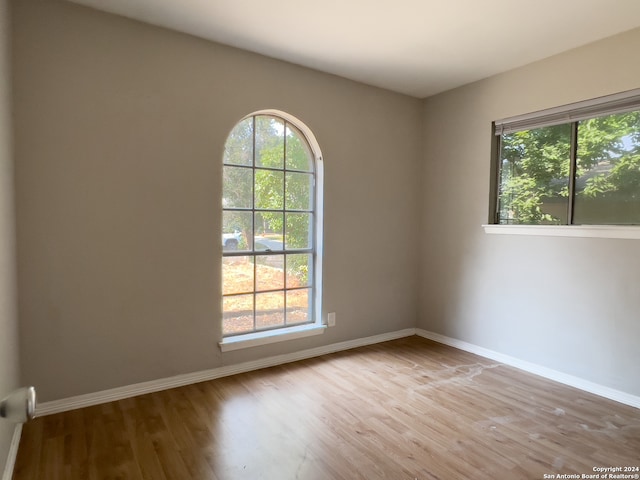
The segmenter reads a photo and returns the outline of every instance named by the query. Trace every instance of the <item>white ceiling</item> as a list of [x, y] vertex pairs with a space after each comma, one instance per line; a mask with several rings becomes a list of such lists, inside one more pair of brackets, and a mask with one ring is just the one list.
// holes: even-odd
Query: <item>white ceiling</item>
[[372, 85], [419, 97], [424, 97], [477, 80], [640, 26], [640, 0], [279, 0], [70, 0], [92, 7], [338, 75]]

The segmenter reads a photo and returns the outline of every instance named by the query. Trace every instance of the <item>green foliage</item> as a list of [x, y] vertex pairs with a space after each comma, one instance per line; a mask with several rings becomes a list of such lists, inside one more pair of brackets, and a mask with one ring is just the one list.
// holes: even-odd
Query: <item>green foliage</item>
[[[539, 224], [544, 223], [565, 223], [570, 171], [571, 128], [568, 124], [517, 132], [503, 135], [501, 139], [500, 218], [502, 223]], [[578, 131], [576, 182], [576, 198], [610, 205], [622, 201], [627, 203], [640, 200], [640, 111], [624, 114], [610, 115], [579, 122]]]
[[[307, 174], [287, 173], [285, 178], [284, 172], [279, 170], [267, 170], [257, 169], [256, 174], [255, 188], [256, 196], [256, 208], [277, 210], [308, 209], [311, 202], [311, 191], [310, 181], [312, 177]], [[287, 249], [296, 248], [309, 248], [309, 242], [310, 214], [286, 213], [284, 219], [282, 214], [277, 212], [262, 212], [262, 216], [269, 232], [286, 232], [285, 242]], [[282, 168], [283, 162], [283, 145], [284, 130], [279, 132], [272, 126], [271, 134], [263, 138], [260, 154], [261, 166], [269, 168]], [[307, 169], [310, 162], [307, 151], [302, 144], [303, 140], [289, 129], [286, 138], [287, 168], [303, 168]], [[255, 233], [268, 233], [262, 230]]]
[[561, 223], [559, 219], [543, 211], [542, 207], [544, 198], [565, 198], [568, 194], [568, 185], [571, 129], [569, 125], [561, 125], [516, 132], [512, 134], [503, 135], [501, 141], [502, 146], [501, 193], [500, 213], [502, 218], [512, 219], [513, 223], [533, 224], [546, 223]]
[[624, 192], [626, 196], [640, 201], [640, 152], [634, 155], [627, 155], [616, 162], [610, 176], [611, 182], [615, 185], [618, 192]]
[[230, 134], [225, 144], [223, 159], [224, 164], [246, 165], [249, 166], [253, 164], [253, 122], [252, 118], [247, 118], [236, 125]]
[[[224, 211], [223, 220], [224, 231], [242, 230], [246, 239], [252, 235], [275, 235], [281, 242], [283, 231], [286, 232], [284, 240], [287, 249], [310, 248], [310, 232], [313, 222], [312, 213], [294, 212], [298, 210], [311, 210], [313, 203], [313, 157], [301, 133], [273, 117], [257, 116], [255, 120], [255, 140], [253, 134], [253, 120], [241, 122], [231, 133], [225, 146], [223, 190], [223, 208], [256, 208], [255, 232], [251, 233], [253, 222], [251, 212]], [[308, 274], [308, 262], [305, 256], [292, 255], [288, 265], [297, 267], [290, 273], [303, 277]], [[255, 147], [255, 170], [231, 165], [252, 166], [254, 143]], [[285, 159], [288, 172], [284, 172]], [[247, 164], [247, 153], [251, 155]], [[246, 248], [246, 240], [241, 247]]]
[[313, 171], [313, 156], [302, 134], [298, 130], [287, 124], [286, 147], [286, 165], [288, 170], [296, 170], [309, 172]]

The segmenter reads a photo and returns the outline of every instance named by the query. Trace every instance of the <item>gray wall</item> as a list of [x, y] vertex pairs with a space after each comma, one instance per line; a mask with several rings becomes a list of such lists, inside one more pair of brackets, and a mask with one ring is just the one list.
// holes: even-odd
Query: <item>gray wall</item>
[[[14, 101], [19, 301], [23, 382], [35, 384], [45, 401], [264, 357], [416, 326], [444, 334], [640, 396], [640, 380], [628, 373], [639, 365], [640, 242], [625, 240], [489, 236], [479, 226], [487, 221], [491, 120], [639, 87], [640, 65], [634, 61], [640, 42], [640, 29], [422, 101], [59, 1], [16, 0], [13, 4]], [[224, 354], [218, 350], [220, 294], [220, 162], [225, 136], [241, 116], [266, 107], [284, 110], [302, 119], [315, 133], [326, 157], [324, 312], [337, 311], [337, 326], [320, 336]], [[1, 291], [10, 299], [13, 287], [9, 273]], [[4, 222], [1, 227], [3, 242], [12, 237]]]
[[[60, 1], [15, 0], [14, 4], [15, 132], [19, 302], [23, 380], [37, 386], [41, 400], [46, 401], [412, 327], [417, 323], [417, 254], [420, 180], [416, 174], [421, 161], [422, 101]], [[337, 312], [337, 326], [316, 337], [221, 354], [217, 342], [220, 338], [220, 242], [221, 156], [226, 135], [242, 116], [262, 108], [278, 108], [299, 117], [315, 132], [325, 159], [325, 219], [324, 312]]]
[[618, 240], [486, 235], [480, 226], [488, 219], [491, 122], [497, 119], [640, 87], [640, 63], [636, 61], [640, 46], [640, 28], [428, 99], [424, 106], [424, 137], [422, 241], [425, 246], [420, 279], [420, 327], [633, 394], [640, 395], [640, 376], [636, 374], [640, 361], [640, 240]]
[[[13, 185], [13, 167], [11, 143], [11, 114], [10, 101], [11, 87], [9, 53], [9, 21], [8, 6], [6, 0], [0, 0], [0, 399], [18, 386], [19, 367], [18, 362], [18, 330], [16, 310], [15, 277], [15, 239]], [[0, 420], [0, 475], [3, 471], [14, 429], [14, 424]]]

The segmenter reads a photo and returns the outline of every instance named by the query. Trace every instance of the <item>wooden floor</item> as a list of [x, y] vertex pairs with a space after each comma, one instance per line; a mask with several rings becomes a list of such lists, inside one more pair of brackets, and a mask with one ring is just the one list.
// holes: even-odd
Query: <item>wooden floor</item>
[[42, 418], [25, 425], [14, 476], [14, 480], [79, 479], [216, 479], [223, 480], [408, 479], [543, 479], [545, 474], [594, 474], [593, 467], [640, 466], [640, 411], [419, 337], [412, 337], [313, 359]]

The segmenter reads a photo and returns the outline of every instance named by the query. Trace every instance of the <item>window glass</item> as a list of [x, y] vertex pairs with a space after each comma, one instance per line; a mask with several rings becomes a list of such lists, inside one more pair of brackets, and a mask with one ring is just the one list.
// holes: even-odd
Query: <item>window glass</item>
[[286, 197], [286, 206], [287, 210], [312, 210], [313, 202], [312, 196], [314, 176], [312, 174], [292, 172], [287, 172], [286, 175], [285, 185]]
[[256, 230], [255, 239], [255, 250], [267, 250], [276, 251], [283, 250], [284, 246], [283, 228], [283, 213], [277, 212], [259, 212], [255, 214], [255, 226]]
[[225, 210], [223, 213], [223, 228], [222, 241], [223, 251], [237, 251], [235, 250], [249, 251], [253, 249], [253, 242], [254, 238], [253, 231], [253, 213], [250, 211], [245, 211]]
[[570, 125], [560, 125], [521, 131], [503, 135], [500, 142], [499, 224], [567, 224], [568, 208], [568, 196], [570, 165], [571, 131]]
[[578, 129], [578, 145], [574, 216], [574, 224], [640, 224], [640, 112], [604, 116], [579, 122]]
[[225, 147], [223, 160], [225, 165], [252, 165], [253, 161], [253, 118], [247, 118], [236, 125], [225, 143]]
[[223, 295], [247, 293], [254, 291], [254, 276], [255, 272], [254, 265], [254, 257], [248, 256], [237, 256], [233, 257], [227, 257], [223, 258], [222, 266], [223, 278]]
[[286, 221], [285, 244], [286, 249], [308, 249], [312, 248], [312, 222], [313, 218], [311, 213], [286, 213]]
[[307, 287], [312, 285], [313, 271], [313, 256], [310, 254], [288, 254], [286, 257], [286, 268], [287, 272], [286, 279], [288, 288], [292, 288]]
[[255, 330], [254, 321], [254, 294], [245, 295], [225, 296], [223, 298], [223, 326], [222, 324], [223, 335], [246, 333], [251, 332]]
[[272, 292], [256, 294], [256, 329], [265, 329], [285, 326], [285, 295], [283, 290], [278, 292]]
[[280, 289], [284, 289], [285, 285], [284, 262], [284, 255], [259, 255], [255, 257], [256, 259], [256, 283], [255, 287], [256, 291], [262, 291]]
[[286, 131], [286, 168], [289, 170], [296, 170], [309, 172], [313, 172], [313, 159], [314, 157], [308, 144], [299, 130], [290, 124], [287, 124]]
[[278, 171], [259, 169], [255, 169], [255, 209], [263, 209], [282, 210], [284, 207], [284, 171]]
[[287, 324], [291, 325], [303, 323], [307, 323], [311, 317], [311, 303], [312, 305], [311, 289], [301, 289], [299, 290], [295, 290], [287, 291], [287, 301], [286, 303], [287, 307], [286, 312]]
[[284, 165], [284, 133], [285, 129], [284, 122], [280, 119], [269, 116], [255, 116], [255, 127], [256, 131], [255, 140], [255, 146], [256, 152], [255, 165], [259, 167], [263, 167], [283, 169]]
[[315, 316], [317, 257], [315, 233], [317, 186], [315, 157], [309, 144], [300, 129], [290, 124], [288, 120], [272, 115], [254, 115], [240, 122], [231, 132], [226, 142], [223, 160], [222, 229], [222, 252], [223, 336], [230, 336], [315, 322]]
[[232, 166], [223, 166], [223, 189], [224, 193], [223, 200], [223, 207], [230, 208], [251, 209], [253, 205], [253, 186], [254, 182], [252, 169], [243, 168]]
[[493, 208], [493, 221], [498, 224], [515, 224], [538, 225], [550, 224], [571, 225], [640, 225], [640, 88], [563, 106], [501, 120], [494, 121], [494, 132], [497, 139], [497, 157]]

